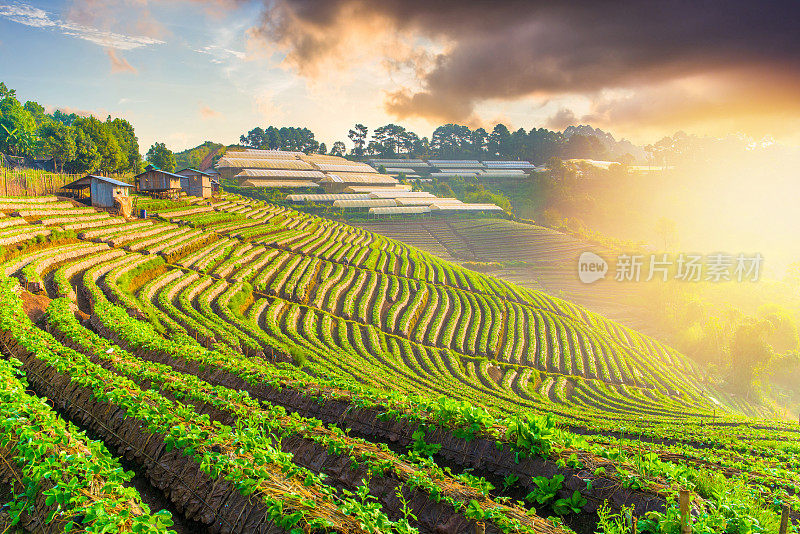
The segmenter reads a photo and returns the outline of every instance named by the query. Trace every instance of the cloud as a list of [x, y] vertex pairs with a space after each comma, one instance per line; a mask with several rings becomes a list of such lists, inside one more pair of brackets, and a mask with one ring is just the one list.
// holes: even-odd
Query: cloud
[[[589, 123], [597, 127], [610, 128], [630, 133], [643, 127], [665, 131], [684, 130], [688, 124], [701, 125], [706, 132], [723, 134], [732, 131], [745, 131], [753, 135], [777, 135], [794, 134], [800, 119], [800, 102], [797, 98], [797, 85], [792, 77], [773, 72], [745, 69], [728, 71], [712, 75], [701, 75], [678, 79], [663, 83], [636, 86], [624, 91], [604, 92], [591, 95], [588, 112], [579, 116], [571, 109], [563, 108], [546, 120], [549, 128], [562, 129], [569, 125]], [[767, 78], [771, 83], [764, 83]]]
[[[416, 116], [446, 120], [470, 120], [477, 104], [489, 101], [508, 101], [531, 97], [542, 99], [571, 95], [597, 95], [603, 92], [665, 83], [701, 75], [712, 76], [734, 70], [768, 75], [760, 81], [768, 86], [777, 71], [796, 91], [800, 90], [800, 44], [794, 23], [800, 15], [800, 3], [786, 0], [763, 4], [742, 0], [733, 0], [722, 5], [691, 0], [598, 2], [586, 0], [555, 3], [543, 0], [509, 0], [492, 2], [455, 0], [333, 0], [322, 3], [311, 0], [275, 0], [269, 3], [256, 34], [286, 54], [286, 63], [308, 78], [366, 50], [385, 59], [394, 52], [373, 44], [389, 44], [388, 34], [397, 42], [415, 43], [441, 50], [432, 56], [418, 53], [418, 46], [412, 46], [405, 59], [417, 74], [417, 81], [387, 93], [386, 110], [400, 117]], [[644, 121], [649, 110], [642, 109]]]
[[212, 44], [195, 50], [195, 52], [203, 54], [210, 55], [214, 57], [212, 61], [221, 63], [224, 59], [234, 58], [240, 60], [245, 60], [247, 56], [245, 52], [231, 49]]
[[562, 107], [553, 115], [546, 120], [545, 127], [556, 130], [562, 130], [571, 125], [578, 124], [578, 119], [573, 111], [567, 108]]
[[104, 30], [97, 27], [59, 18], [44, 10], [25, 3], [18, 3], [9, 5], [0, 5], [0, 16], [16, 23], [35, 28], [57, 31], [65, 35], [91, 42], [101, 47], [122, 50], [130, 50], [158, 44], [165, 44], [162, 40], [147, 36], [139, 35], [130, 35]]
[[125, 73], [127, 72], [136, 74], [138, 72], [125, 58], [118, 54], [116, 50], [109, 48], [106, 51], [111, 63], [111, 74]]
[[206, 105], [202, 104], [200, 106], [200, 114], [203, 119], [210, 119], [219, 118], [223, 117], [222, 113], [215, 110]]

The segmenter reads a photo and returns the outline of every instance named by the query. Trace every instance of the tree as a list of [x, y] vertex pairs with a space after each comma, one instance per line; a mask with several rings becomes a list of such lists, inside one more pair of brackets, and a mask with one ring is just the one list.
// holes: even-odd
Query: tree
[[471, 132], [471, 155], [477, 159], [484, 159], [487, 153], [488, 149], [489, 135], [484, 128], [479, 128]]
[[504, 124], [498, 123], [494, 128], [488, 139], [487, 148], [489, 155], [496, 157], [508, 157], [508, 143], [511, 136], [510, 132]]
[[419, 138], [413, 132], [409, 132], [403, 127], [394, 123], [379, 127], [374, 131], [373, 138], [379, 151], [382, 156], [387, 157], [395, 156], [399, 153], [409, 153], [413, 148], [414, 140]]
[[430, 145], [431, 150], [440, 158], [449, 159], [461, 158], [470, 152], [472, 137], [472, 131], [466, 126], [454, 124], [447, 124], [437, 127], [434, 131], [431, 138]]
[[76, 149], [75, 158], [66, 165], [70, 173], [85, 173], [92, 172], [99, 167], [101, 160], [100, 155], [91, 137], [79, 127], [74, 128]]
[[156, 142], [151, 146], [146, 155], [146, 158], [148, 162], [164, 171], [170, 172], [174, 172], [176, 168], [175, 156], [174, 156], [173, 152], [166, 147], [165, 143]]
[[335, 156], [344, 157], [346, 152], [346, 147], [344, 142], [340, 141], [335, 141], [331, 149], [330, 154]]
[[266, 143], [266, 137], [264, 129], [260, 127], [256, 127], [251, 130], [245, 135], [240, 135], [240, 143], [247, 147], [259, 149], [264, 147]]
[[322, 155], [327, 154], [327, 147], [325, 143], [323, 142], [324, 143], [320, 143], [318, 148], [317, 152]]
[[37, 127], [40, 126], [49, 120], [49, 118], [45, 111], [44, 107], [38, 103], [34, 101], [28, 101], [23, 105], [24, 109], [30, 113], [34, 120]]
[[0, 82], [0, 100], [1, 100], [7, 97], [16, 98], [16, 92], [14, 89], [10, 89], [2, 82]]
[[42, 152], [50, 156], [54, 161], [59, 172], [63, 172], [64, 164], [76, 158], [77, 152], [77, 147], [74, 130], [60, 122], [50, 121], [41, 127], [39, 133], [42, 143], [41, 148]]
[[368, 128], [362, 124], [356, 124], [354, 129], [349, 130], [348, 135], [349, 139], [353, 142], [354, 146], [353, 154], [359, 157], [363, 156], [364, 148], [367, 141]]
[[36, 123], [31, 113], [23, 107], [14, 96], [8, 95], [0, 101], [0, 151], [19, 156], [31, 156], [36, 143]]
[[108, 122], [103, 122], [92, 116], [88, 117], [80, 117], [74, 121], [74, 126], [81, 129], [90, 136], [100, 156], [100, 162], [97, 170], [107, 173], [114, 173], [123, 172], [126, 168], [128, 164], [128, 158], [117, 140], [111, 127]]
[[118, 118], [111, 120], [110, 117], [106, 120], [106, 126], [115, 138], [125, 158], [124, 166], [121, 170], [137, 173], [141, 170], [142, 162], [137, 138], [132, 125], [127, 120]]
[[50, 115], [51, 119], [55, 121], [60, 122], [67, 126], [71, 126], [78, 117], [78, 115], [74, 113], [66, 114], [61, 111], [57, 109]]

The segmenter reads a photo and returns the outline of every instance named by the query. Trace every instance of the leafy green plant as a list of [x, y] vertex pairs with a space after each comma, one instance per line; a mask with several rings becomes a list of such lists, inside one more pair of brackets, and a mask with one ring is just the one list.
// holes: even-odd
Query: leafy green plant
[[587, 503], [587, 501], [578, 490], [575, 490], [571, 497], [556, 500], [553, 504], [553, 510], [556, 514], [562, 516], [572, 513], [579, 514], [583, 508]]
[[412, 450], [419, 455], [427, 457], [431, 457], [438, 453], [443, 445], [439, 444], [430, 444], [425, 441], [425, 437], [427, 430], [425, 426], [421, 426], [415, 430], [412, 435]]
[[563, 486], [564, 476], [556, 473], [551, 480], [540, 475], [532, 479], [537, 488], [528, 494], [525, 499], [530, 502], [535, 502], [541, 505], [545, 505], [554, 500], [558, 492]]

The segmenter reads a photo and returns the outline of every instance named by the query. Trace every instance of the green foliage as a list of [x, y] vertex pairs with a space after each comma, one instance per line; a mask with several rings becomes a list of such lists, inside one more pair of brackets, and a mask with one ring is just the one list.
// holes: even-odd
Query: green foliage
[[583, 508], [587, 504], [587, 500], [582, 496], [580, 492], [576, 490], [571, 497], [556, 500], [553, 504], [553, 510], [556, 514], [561, 516], [571, 514], [569, 513], [579, 514]]
[[165, 143], [159, 142], [155, 142], [148, 150], [146, 156], [146, 160], [151, 164], [158, 168], [167, 172], [175, 172], [176, 168], [176, 160], [172, 151], [166, 147]]
[[443, 445], [439, 444], [430, 444], [425, 441], [425, 436], [428, 429], [422, 425], [414, 431], [412, 435], [412, 450], [419, 455], [426, 457], [431, 457], [438, 453]]
[[191, 168], [199, 169], [204, 159], [213, 151], [217, 151], [217, 155], [226, 145], [210, 141], [206, 141], [196, 147], [175, 153], [176, 169]]
[[540, 476], [535, 477], [532, 479], [537, 488], [528, 494], [525, 499], [530, 502], [535, 502], [541, 505], [546, 505], [554, 500], [558, 492], [563, 487], [564, 475], [557, 474], [551, 479]]
[[480, 189], [466, 194], [463, 202], [470, 203], [489, 203], [497, 205], [507, 211], [511, 211], [513, 209], [510, 201], [506, 196], [501, 193], [494, 193], [488, 190], [482, 188]]
[[279, 128], [272, 126], [265, 128], [257, 127], [251, 130], [245, 135], [240, 135], [240, 143], [248, 147], [262, 149], [275, 149], [291, 151], [300, 151], [308, 154], [316, 152], [319, 147], [319, 142], [316, 140], [313, 132], [307, 128], [291, 127], [283, 127]]
[[304, 350], [299, 347], [294, 346], [289, 349], [289, 354], [292, 360], [293, 364], [297, 367], [302, 367], [308, 362], [308, 358]]
[[555, 436], [556, 427], [551, 415], [549, 413], [544, 416], [528, 415], [507, 420], [506, 438], [516, 445], [517, 449], [529, 455], [539, 455], [546, 456], [550, 451], [552, 447], [552, 441]]

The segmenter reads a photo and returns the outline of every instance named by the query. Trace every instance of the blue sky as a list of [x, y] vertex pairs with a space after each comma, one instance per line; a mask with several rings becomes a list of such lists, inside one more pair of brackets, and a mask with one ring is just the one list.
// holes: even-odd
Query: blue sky
[[[268, 50], [248, 38], [248, 30], [258, 23], [265, 7], [260, 2], [245, 2], [208, 8], [187, 2], [149, 3], [145, 22], [139, 6], [111, 2], [96, 20], [76, 22], [75, 9], [81, 2], [17, 2], [5, 4], [0, 0], [0, 79], [16, 90], [20, 100], [36, 100], [47, 107], [94, 114], [102, 118], [109, 114], [126, 118], [134, 124], [143, 153], [154, 141], [165, 141], [174, 151], [190, 147], [209, 139], [229, 143], [236, 142], [239, 135], [258, 125], [296, 125], [309, 127], [329, 146], [336, 140], [347, 141], [347, 130], [359, 121], [373, 128], [389, 122], [400, 122], [426, 136], [440, 121], [422, 118], [397, 119], [384, 110], [383, 95], [405, 81], [403, 72], [387, 73], [375, 57], [340, 75], [321, 79], [304, 77], [282, 63], [286, 55], [280, 49]], [[498, 121], [526, 123], [532, 113], [545, 117], [557, 107], [510, 104], [500, 106], [486, 105], [487, 115]]]
[[[719, 135], [736, 133], [800, 144], [800, 102], [796, 97], [800, 83], [795, 32], [786, 13], [751, 12], [750, 3], [735, 1], [727, 25], [719, 24], [717, 12], [690, 2], [661, 16], [694, 21], [690, 26], [654, 20], [648, 9], [606, 13], [614, 7], [558, 5], [541, 12], [536, 3], [495, 2], [488, 20], [485, 3], [367, 0], [107, 0], [21, 1], [0, 0], [0, 80], [17, 90], [20, 100], [35, 100], [50, 108], [124, 117], [134, 124], [143, 152], [156, 140], [177, 151], [210, 140], [231, 143], [254, 126], [307, 126], [324, 142], [347, 141], [347, 130], [358, 121], [371, 128], [395, 121], [427, 137], [438, 123], [454, 122], [491, 129], [498, 121], [515, 128], [549, 127], [555, 129], [586, 122], [638, 143], [651, 143], [680, 129], [692, 133]], [[764, 18], [756, 26], [747, 17]]]

